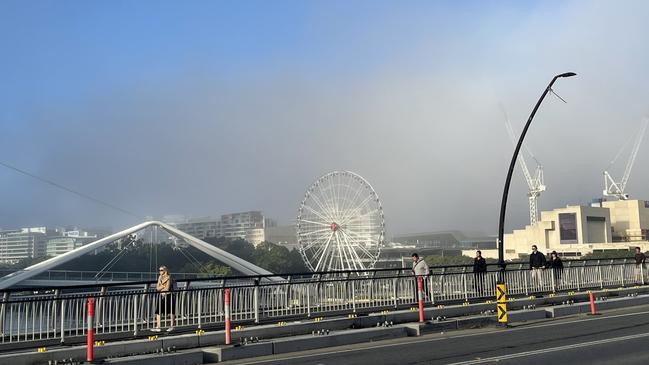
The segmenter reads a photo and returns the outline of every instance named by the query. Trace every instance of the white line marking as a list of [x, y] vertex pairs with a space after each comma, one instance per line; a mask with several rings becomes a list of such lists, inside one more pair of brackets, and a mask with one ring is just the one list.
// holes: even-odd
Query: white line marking
[[620, 337], [581, 343], [550, 348], [546, 348], [542, 349], [511, 354], [487, 358], [471, 360], [453, 363], [447, 365], [468, 365], [485, 363], [518, 358], [539, 354], [544, 354], [561, 351], [604, 344], [617, 342], [646, 337], [649, 337], [649, 333], [645, 333], [641, 334], [637, 334]]

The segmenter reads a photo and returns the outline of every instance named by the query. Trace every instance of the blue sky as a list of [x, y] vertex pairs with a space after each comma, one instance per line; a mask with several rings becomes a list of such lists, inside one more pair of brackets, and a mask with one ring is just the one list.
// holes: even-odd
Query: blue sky
[[[0, 75], [0, 159], [142, 215], [217, 215], [232, 211], [260, 209], [288, 224], [295, 214], [300, 198], [311, 181], [333, 169], [352, 169], [370, 180], [384, 200], [389, 233], [458, 228], [468, 216], [480, 231], [495, 232], [494, 215], [510, 150], [497, 105], [504, 104], [513, 120], [524, 121], [542, 88], [555, 72], [576, 71], [580, 77], [556, 87], [569, 104], [550, 102], [539, 116], [540, 127], [530, 135], [530, 145], [546, 166], [546, 179], [552, 182], [540, 205], [545, 209], [588, 200], [601, 192], [601, 169], [620, 146], [594, 143], [612, 135], [623, 141], [646, 112], [648, 38], [645, 22], [649, 8], [642, 1], [472, 1], [188, 1], [6, 1], [0, 2]], [[52, 224], [76, 224], [117, 227], [131, 223], [131, 219], [3, 169], [0, 174], [0, 227]], [[526, 204], [521, 177], [511, 209], [513, 227], [526, 223]], [[629, 186], [648, 199], [645, 173], [640, 168]]]

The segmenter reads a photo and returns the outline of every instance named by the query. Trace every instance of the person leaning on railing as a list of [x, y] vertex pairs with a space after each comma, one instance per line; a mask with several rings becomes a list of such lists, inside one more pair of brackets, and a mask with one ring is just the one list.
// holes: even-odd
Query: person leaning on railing
[[171, 322], [170, 326], [167, 330], [167, 332], [171, 332], [174, 327], [174, 307], [173, 294], [172, 292], [175, 288], [174, 280], [168, 271], [166, 266], [161, 266], [159, 269], [159, 277], [156, 285], [156, 289], [159, 293], [159, 296], [156, 307], [156, 327], [151, 330], [157, 332], [161, 332], [161, 316], [169, 314]]
[[641, 248], [636, 246], [635, 251], [635, 279], [638, 284], [643, 283], [643, 278], [645, 270], [645, 264], [646, 258], [645, 254], [641, 252]]
[[487, 270], [487, 266], [486, 261], [481, 255], [481, 251], [477, 249], [473, 264], [474, 282], [474, 288], [477, 293], [481, 295], [485, 287], [484, 282]]
[[563, 265], [562, 261], [558, 255], [556, 251], [551, 251], [550, 259], [547, 263], [547, 267], [552, 270], [552, 272], [554, 279], [554, 284], [557, 288], [561, 284], [561, 280], [563, 272]]
[[532, 282], [533, 285], [541, 286], [543, 285], [542, 276], [542, 271], [546, 266], [546, 258], [544, 254], [538, 251], [537, 246], [533, 244], [532, 248], [532, 252], [529, 258], [529, 263], [531, 272]]
[[412, 271], [416, 278], [421, 277], [423, 281], [424, 292], [427, 298], [429, 295], [429, 289], [427, 283], [427, 279], [429, 272], [429, 266], [422, 257], [421, 259], [417, 253], [413, 253], [411, 256], [413, 262], [412, 265]]

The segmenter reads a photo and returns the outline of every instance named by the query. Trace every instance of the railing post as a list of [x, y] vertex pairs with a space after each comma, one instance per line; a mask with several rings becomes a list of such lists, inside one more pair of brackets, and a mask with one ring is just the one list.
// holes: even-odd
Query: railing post
[[441, 271], [440, 288], [441, 293], [439, 294], [443, 296], [445, 292], [444, 287], [445, 283], [444, 282], [445, 277], [446, 269], [444, 266]]
[[197, 295], [197, 299], [198, 303], [197, 304], [197, 313], [198, 329], [201, 329], [202, 327], [202, 290], [198, 290]]
[[555, 270], [558, 270], [555, 268], [551, 268], [551, 281], [552, 289], [553, 293], [556, 293], [556, 284], [557, 284], [555, 280]]
[[134, 294], [134, 299], [133, 304], [134, 302], [133, 313], [133, 332], [134, 336], [138, 336], [138, 320], [139, 302], [139, 296], [138, 294]]
[[60, 334], [61, 332], [60, 339], [60, 343], [63, 344], [65, 343], [65, 300], [61, 299], [60, 314]]
[[4, 336], [5, 331], [4, 326], [5, 323], [6, 309], [7, 304], [5, 303], [8, 301], [9, 297], [9, 292], [5, 292], [4, 294], [3, 292], [2, 302], [0, 305], [0, 335]]
[[467, 282], [466, 267], [464, 267], [462, 272], [463, 282], [465, 302], [468, 302], [468, 289]]
[[601, 260], [597, 260], [598, 274], [599, 281], [600, 285], [600, 289], [603, 289], [603, 279], [602, 270], [601, 263], [600, 265]]
[[306, 291], [307, 303], [306, 301], [307, 309], [307, 317], [310, 318], [311, 316], [311, 309], [310, 290], [311, 284], [312, 283], [308, 282], [306, 284]]
[[225, 323], [225, 344], [230, 346], [231, 342], [231, 332], [230, 309], [230, 289], [225, 287], [224, 292], [224, 301]]
[[433, 275], [429, 273], [428, 277], [428, 281], [429, 291], [431, 303], [433, 305], [435, 304], [433, 286]]
[[625, 271], [625, 264], [623, 264], [618, 266], [620, 266], [620, 268], [621, 286], [624, 287], [625, 283], [624, 277]]
[[[355, 292], [355, 286], [354, 281], [351, 281], [351, 291], [352, 309], [353, 313], [356, 313], [356, 309]], [[349, 275], [348, 273], [348, 277], [349, 279]]]
[[52, 312], [52, 324], [54, 332], [54, 336], [56, 336], [57, 329], [59, 324], [56, 318], [57, 313], [58, 309], [59, 299], [60, 293], [60, 289], [56, 289], [54, 293], [54, 298]]
[[[528, 271], [521, 268], [521, 269], [519, 272], [523, 274], [524, 284], [525, 291], [525, 295], [528, 296], [529, 294], [528, 281], [528, 277], [529, 275], [533, 275], [532, 272], [533, 269], [530, 269], [528, 274]], [[522, 268], [522, 265], [521, 266]]]
[[398, 308], [398, 285], [399, 281], [398, 278], [393, 278], [393, 306], [395, 309]]
[[[93, 309], [94, 307], [96, 313], [96, 317], [98, 317], [98, 321], [100, 324], [100, 326], [104, 326], [102, 331], [106, 331], [106, 324], [102, 323], [103, 318], [102, 317], [102, 313], [104, 312], [105, 302], [105, 296], [107, 292], [107, 287], [103, 286], [100, 289], [100, 297], [97, 299], [96, 304], [93, 302]], [[110, 323], [107, 324], [110, 325]]]
[[[583, 265], [581, 266], [580, 270], [576, 270], [577, 282], [577, 291], [580, 291], [582, 286], [581, 280], [583, 279], [585, 269], [586, 261], [583, 261]], [[580, 274], [581, 272], [581, 276]]]
[[640, 268], [641, 285], [643, 285], [645, 284], [644, 277], [644, 263], [641, 263]]
[[253, 293], [254, 295], [253, 299], [254, 311], [254, 322], [258, 324], [260, 320], [260, 310], [259, 291], [259, 287], [260, 279], [255, 279], [254, 283], [255, 285]]

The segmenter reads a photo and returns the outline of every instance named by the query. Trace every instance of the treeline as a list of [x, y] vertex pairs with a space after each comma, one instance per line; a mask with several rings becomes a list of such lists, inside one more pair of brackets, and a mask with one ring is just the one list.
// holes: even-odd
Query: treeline
[[[96, 271], [157, 272], [158, 266], [165, 265], [171, 273], [205, 273], [215, 275], [238, 275], [239, 273], [208, 255], [192, 247], [181, 247], [168, 242], [148, 244], [138, 240], [131, 242], [114, 242], [95, 254], [87, 254], [66, 263], [59, 265], [55, 270]], [[263, 242], [256, 247], [244, 239], [207, 238], [205, 241], [232, 254], [274, 273], [307, 272], [298, 250], [289, 250], [285, 247], [268, 242]], [[10, 269], [20, 269], [34, 264], [46, 258], [36, 260], [32, 259], [24, 260], [12, 265], [6, 265], [1, 268]]]

